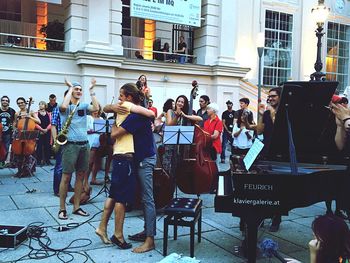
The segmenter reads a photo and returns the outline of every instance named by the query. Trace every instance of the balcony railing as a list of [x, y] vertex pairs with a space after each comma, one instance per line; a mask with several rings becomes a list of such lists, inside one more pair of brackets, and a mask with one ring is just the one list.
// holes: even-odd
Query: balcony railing
[[[135, 52], [138, 51], [141, 56], [144, 57], [151, 54], [152, 59], [151, 60], [163, 61], [168, 62], [177, 62], [179, 59], [179, 54], [168, 52], [145, 50], [144, 47], [144, 38], [135, 37], [131, 36], [122, 36], [123, 53], [124, 57], [137, 59]], [[185, 57], [185, 62], [190, 63], [196, 63], [196, 56], [193, 55], [181, 54], [181, 56]]]
[[37, 43], [50, 43], [50, 46], [54, 46], [58, 47], [57, 50], [63, 50], [63, 46], [65, 41], [56, 39], [44, 38], [40, 37], [36, 37], [37, 24], [33, 23], [22, 22], [6, 20], [0, 19], [0, 45], [14, 47], [32, 48], [37, 49]]
[[[32, 36], [15, 34], [9, 33], [0, 33], [0, 45], [11, 47], [21, 47], [26, 48], [37, 49], [37, 44], [35, 44], [39, 41], [42, 43], [49, 43], [47, 42], [57, 43], [57, 45], [64, 45], [65, 41], [63, 40], [54, 39], [48, 38], [44, 38]], [[63, 50], [61, 49], [56, 49], [59, 50]]]

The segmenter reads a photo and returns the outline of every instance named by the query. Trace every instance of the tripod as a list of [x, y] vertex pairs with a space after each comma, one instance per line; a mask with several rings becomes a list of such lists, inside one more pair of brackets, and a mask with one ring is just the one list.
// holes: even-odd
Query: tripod
[[107, 185], [110, 181], [109, 177], [108, 176], [108, 172], [105, 173], [104, 181], [103, 185], [99, 192], [93, 197], [89, 199], [89, 203], [91, 201], [100, 195], [104, 193], [105, 197], [109, 196], [109, 192], [110, 192]]

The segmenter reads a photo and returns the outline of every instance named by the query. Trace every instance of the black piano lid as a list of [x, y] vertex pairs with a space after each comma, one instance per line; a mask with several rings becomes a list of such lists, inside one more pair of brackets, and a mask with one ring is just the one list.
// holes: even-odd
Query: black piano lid
[[297, 162], [304, 161], [309, 162], [311, 161], [322, 160], [322, 156], [332, 156], [334, 153], [334, 133], [329, 134], [329, 130], [334, 126], [334, 118], [329, 109], [324, 107], [329, 105], [332, 96], [337, 88], [338, 82], [330, 81], [324, 81], [320, 82], [312, 81], [291, 81], [283, 84], [279, 107], [276, 116], [270, 145], [268, 153], [268, 159], [289, 162], [290, 158], [289, 153], [288, 134], [286, 113], [288, 109], [289, 118], [291, 125], [296, 152]]

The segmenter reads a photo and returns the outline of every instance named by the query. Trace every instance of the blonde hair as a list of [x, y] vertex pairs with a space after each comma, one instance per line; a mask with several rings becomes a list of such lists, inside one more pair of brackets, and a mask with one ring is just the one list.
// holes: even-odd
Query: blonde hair
[[40, 100], [39, 105], [42, 104], [46, 107], [44, 108], [47, 109], [47, 103], [45, 101], [41, 101]]

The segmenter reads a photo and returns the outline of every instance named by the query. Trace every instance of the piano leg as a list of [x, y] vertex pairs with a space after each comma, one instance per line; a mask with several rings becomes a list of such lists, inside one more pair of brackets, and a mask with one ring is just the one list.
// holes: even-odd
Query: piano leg
[[245, 218], [244, 220], [246, 221], [247, 227], [247, 232], [246, 239], [247, 237], [246, 243], [248, 247], [247, 251], [248, 253], [248, 263], [255, 263], [257, 255], [256, 256], [257, 248], [257, 237], [258, 227], [261, 221], [261, 219], [253, 218]]

